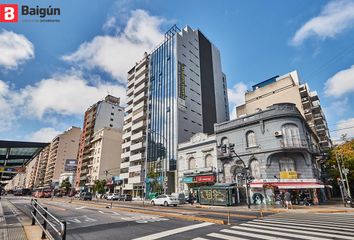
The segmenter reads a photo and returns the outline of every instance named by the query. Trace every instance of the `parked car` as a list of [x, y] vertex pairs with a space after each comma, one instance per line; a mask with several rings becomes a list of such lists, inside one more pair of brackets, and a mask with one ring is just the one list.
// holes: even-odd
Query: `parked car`
[[92, 200], [92, 193], [88, 192], [83, 192], [82, 194], [81, 192], [79, 199], [82, 200]]
[[179, 200], [176, 198], [170, 195], [160, 195], [151, 200], [151, 205], [155, 206], [156, 205], [161, 205], [166, 206], [166, 207], [170, 205], [177, 206], [179, 204]]
[[132, 195], [126, 194], [122, 194], [124, 195], [120, 195], [118, 198], [119, 201], [132, 201]]
[[179, 200], [179, 204], [185, 204], [186, 202], [186, 197], [184, 193], [172, 193], [171, 195], [177, 199]]
[[115, 193], [112, 193], [107, 196], [107, 200], [118, 200], [119, 198], [119, 194]]

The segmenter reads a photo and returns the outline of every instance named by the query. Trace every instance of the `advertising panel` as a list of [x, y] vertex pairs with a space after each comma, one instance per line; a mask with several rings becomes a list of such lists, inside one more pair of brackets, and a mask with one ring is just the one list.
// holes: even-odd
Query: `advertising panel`
[[77, 167], [77, 160], [75, 159], [67, 159], [66, 158], [65, 163], [64, 171], [69, 172], [71, 172], [76, 171]]

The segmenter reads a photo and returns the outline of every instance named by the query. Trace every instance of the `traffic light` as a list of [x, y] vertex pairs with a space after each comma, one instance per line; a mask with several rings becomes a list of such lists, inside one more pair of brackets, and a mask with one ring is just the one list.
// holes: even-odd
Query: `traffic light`
[[229, 148], [230, 152], [234, 152], [234, 150], [235, 144], [229, 144]]
[[227, 148], [226, 144], [225, 144], [221, 146], [221, 149], [222, 153], [227, 153]]

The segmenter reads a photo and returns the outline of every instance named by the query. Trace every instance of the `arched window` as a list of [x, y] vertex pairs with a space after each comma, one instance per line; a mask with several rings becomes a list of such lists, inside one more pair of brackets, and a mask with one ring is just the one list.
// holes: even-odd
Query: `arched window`
[[284, 157], [280, 159], [279, 162], [280, 171], [284, 171], [287, 172], [291, 171], [295, 171], [295, 162], [292, 158], [286, 157]]
[[255, 147], [257, 146], [256, 141], [255, 133], [252, 131], [250, 131], [246, 133], [247, 147]]
[[194, 157], [190, 157], [188, 161], [188, 168], [191, 169], [195, 169], [196, 167], [196, 162]]
[[251, 172], [251, 176], [255, 178], [256, 179], [261, 179], [260, 168], [259, 161], [255, 159], [251, 161], [250, 166]]
[[221, 140], [221, 145], [228, 145], [229, 143], [229, 141], [227, 137], [223, 137]]
[[298, 126], [294, 124], [284, 124], [282, 127], [283, 139], [284, 143], [284, 147], [291, 146], [289, 147], [296, 146], [300, 146], [301, 141], [300, 140], [300, 135]]
[[211, 154], [207, 154], [205, 157], [205, 167], [213, 167], [213, 156]]

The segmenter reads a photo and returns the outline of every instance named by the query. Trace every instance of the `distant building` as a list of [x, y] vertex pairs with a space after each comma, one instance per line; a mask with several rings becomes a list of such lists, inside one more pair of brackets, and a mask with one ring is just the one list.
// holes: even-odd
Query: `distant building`
[[188, 142], [180, 143], [178, 146], [177, 178], [178, 176], [176, 192], [184, 192], [187, 196], [188, 192], [195, 190], [199, 187], [204, 186], [213, 185], [218, 182], [218, 169], [221, 168], [217, 166], [217, 152], [216, 139], [215, 135], [209, 135], [202, 133], [196, 133]]
[[121, 160], [122, 130], [117, 129], [113, 128], [108, 128], [106, 127], [101, 129], [94, 133], [93, 138], [91, 142], [92, 148], [91, 154], [92, 160], [92, 166], [90, 166], [88, 175], [89, 179], [88, 188], [90, 188], [90, 191], [93, 190], [94, 182], [97, 180], [106, 180], [107, 182], [115, 176], [119, 176]]
[[52, 186], [59, 186], [59, 180], [60, 174], [64, 172], [65, 163], [67, 159], [76, 159], [79, 146], [79, 141], [81, 133], [81, 129], [77, 127], [72, 127], [63, 133], [55, 137], [52, 141], [50, 145], [49, 156], [44, 179], [44, 185], [49, 187]]
[[110, 95], [107, 95], [104, 100], [100, 101], [96, 103], [86, 110], [84, 120], [82, 133], [80, 139], [78, 155], [78, 165], [76, 175], [76, 179], [75, 184], [76, 188], [82, 187], [84, 188], [90, 181], [90, 176], [88, 176], [93, 163], [92, 152], [92, 141], [94, 137], [94, 133], [101, 129], [105, 127], [114, 128], [121, 130], [123, 129], [124, 108], [120, 106], [120, 99]]
[[32, 161], [36, 161], [35, 168], [34, 186], [35, 188], [44, 186], [44, 182], [47, 165], [49, 157], [50, 145], [50, 144], [42, 150]]
[[320, 145], [322, 150], [328, 150], [332, 144], [330, 138], [327, 122], [320, 103], [319, 97], [316, 91], [310, 91], [309, 87], [307, 83], [301, 84], [297, 71], [294, 71], [282, 76], [276, 76], [253, 86], [251, 91], [246, 92], [245, 97], [245, 104], [237, 107], [237, 116], [241, 117], [265, 110], [270, 106], [277, 103], [294, 103], [309, 125], [318, 136]]
[[320, 180], [320, 170], [318, 162], [321, 158], [319, 144], [319, 139], [297, 108], [295, 104], [287, 103], [282, 104], [275, 104], [257, 113], [251, 114], [226, 122], [215, 125], [215, 131], [218, 148], [218, 166], [221, 166], [219, 176], [219, 180], [224, 183], [235, 183], [240, 186], [244, 186], [243, 175], [244, 168], [242, 163], [237, 162], [238, 159], [232, 151], [233, 149], [249, 169], [251, 175], [254, 179], [250, 185], [251, 189], [251, 200], [253, 204], [259, 200], [261, 195], [266, 199], [270, 201], [272, 195], [276, 197], [279, 195], [279, 190], [307, 190], [319, 195], [323, 193], [324, 186]]
[[63, 172], [65, 173], [61, 173], [59, 177], [59, 186], [61, 186], [62, 182], [66, 180], [67, 179], [68, 179], [72, 187], [73, 187], [73, 186], [75, 182], [75, 172]]

